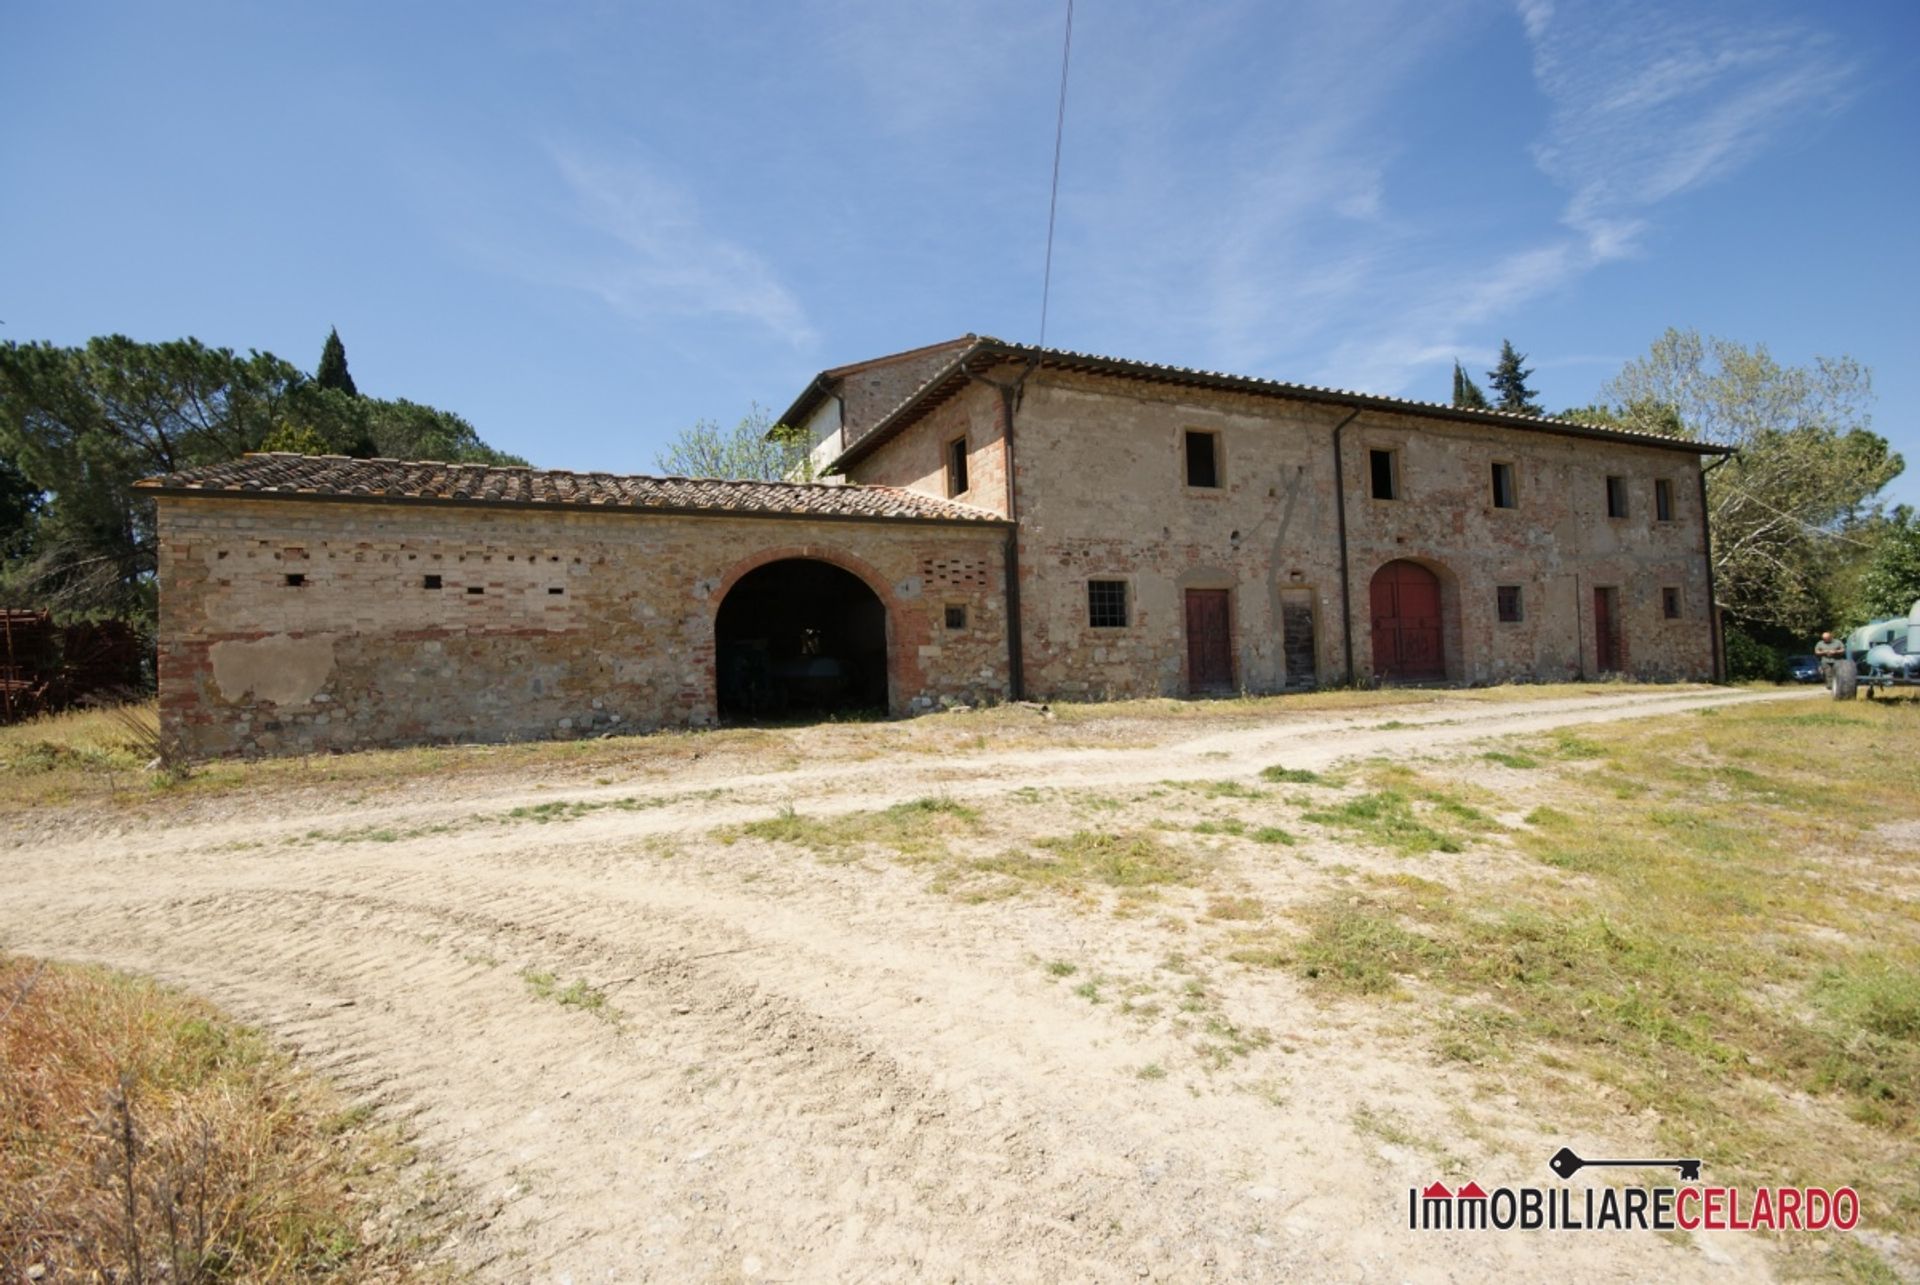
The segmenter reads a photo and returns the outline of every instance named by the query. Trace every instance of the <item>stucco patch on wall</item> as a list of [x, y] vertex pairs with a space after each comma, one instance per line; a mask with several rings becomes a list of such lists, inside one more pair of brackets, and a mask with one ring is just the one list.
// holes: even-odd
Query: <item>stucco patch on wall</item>
[[312, 635], [297, 637], [281, 634], [250, 640], [226, 640], [211, 645], [210, 660], [215, 684], [223, 698], [238, 705], [249, 697], [282, 706], [308, 704], [324, 687], [334, 668], [335, 635]]

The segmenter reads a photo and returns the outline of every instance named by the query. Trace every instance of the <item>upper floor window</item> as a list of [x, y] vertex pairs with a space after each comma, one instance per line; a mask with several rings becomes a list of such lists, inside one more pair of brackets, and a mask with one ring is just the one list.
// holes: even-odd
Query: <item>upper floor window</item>
[[1654, 484], [1655, 511], [1656, 521], [1672, 521], [1674, 515], [1672, 482], [1667, 479], [1657, 479]]
[[1515, 489], [1514, 466], [1510, 463], [1495, 461], [1492, 465], [1492, 501], [1495, 508], [1512, 509], [1517, 507], [1517, 497]]
[[965, 493], [969, 488], [967, 439], [963, 436], [948, 442], [946, 450], [946, 471], [947, 493], [950, 497]]
[[1393, 500], [1400, 498], [1398, 452], [1390, 449], [1371, 449], [1369, 453], [1370, 483], [1370, 494], [1374, 499]]
[[1220, 485], [1219, 450], [1218, 435], [1211, 432], [1190, 430], [1185, 433], [1186, 476], [1188, 487], [1216, 488]]
[[1607, 517], [1612, 518], [1626, 518], [1628, 514], [1628, 495], [1626, 478], [1611, 474], [1606, 480]]
[[1515, 585], [1497, 586], [1497, 612], [1498, 620], [1503, 623], [1516, 623], [1523, 620], [1522, 587]]
[[1127, 583], [1122, 580], [1089, 580], [1088, 585], [1088, 623], [1091, 628], [1125, 627], [1128, 623]]
[[1667, 619], [1679, 619], [1682, 613], [1681, 608], [1682, 604], [1681, 591], [1676, 587], [1663, 587], [1661, 593], [1663, 616]]

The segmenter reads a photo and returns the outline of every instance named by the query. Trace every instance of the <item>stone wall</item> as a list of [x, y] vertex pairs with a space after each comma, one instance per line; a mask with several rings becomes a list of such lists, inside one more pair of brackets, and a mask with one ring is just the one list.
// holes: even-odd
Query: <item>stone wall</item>
[[[213, 495], [159, 500], [160, 696], [164, 729], [194, 755], [302, 752], [452, 740], [534, 739], [605, 731], [712, 724], [716, 717], [714, 617], [728, 588], [749, 570], [784, 557], [815, 557], [844, 567], [872, 587], [887, 608], [890, 704], [894, 713], [1004, 697], [1007, 691], [1003, 565], [1005, 529], [921, 523], [621, 514], [456, 506], [242, 499]], [[946, 628], [947, 605], [965, 607], [965, 628]]]
[[[1188, 692], [1184, 599], [1188, 588], [1229, 590], [1235, 685], [1260, 692], [1341, 680], [1347, 673], [1332, 436], [1345, 408], [1045, 369], [1029, 379], [1015, 428], [1026, 679], [1032, 696], [1098, 698]], [[1712, 654], [1695, 455], [1666, 449], [1365, 411], [1341, 433], [1348, 525], [1353, 671], [1362, 681], [1373, 674], [1369, 587], [1377, 568], [1401, 557], [1432, 568], [1443, 585], [1448, 679], [1461, 682], [1574, 678], [1598, 673], [1590, 594], [1597, 585], [1618, 588], [1627, 674], [1653, 679], [1710, 677]], [[945, 494], [938, 445], [962, 429], [999, 446], [998, 393], [974, 383], [856, 467], [856, 477]], [[1218, 433], [1220, 487], [1187, 487], [1183, 437], [1189, 429]], [[1131, 618], [1123, 629], [1088, 624], [1087, 581], [1124, 580]], [[1312, 673], [1287, 672], [1282, 621], [1287, 603], [1312, 610]], [[1368, 451], [1396, 450], [1401, 499], [1369, 499]], [[1514, 464], [1519, 508], [1492, 506], [1491, 464]], [[1631, 504], [1627, 519], [1606, 518], [1606, 476], [1625, 477]], [[1520, 586], [1524, 619], [1514, 624], [1497, 621], [1497, 590]], [[1672, 482], [1673, 519], [1653, 520], [1655, 478]], [[1661, 590], [1679, 590], [1681, 617], [1664, 618]]]
[[1006, 516], [1008, 510], [1002, 413], [998, 391], [976, 383], [947, 400], [849, 470], [848, 480], [856, 483], [894, 486], [947, 497], [946, 444], [964, 435], [968, 442], [968, 490], [950, 498]]

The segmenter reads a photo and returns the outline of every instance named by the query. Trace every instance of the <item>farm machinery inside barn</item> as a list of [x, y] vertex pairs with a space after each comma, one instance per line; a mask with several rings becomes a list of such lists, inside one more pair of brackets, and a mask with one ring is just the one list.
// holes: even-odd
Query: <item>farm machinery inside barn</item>
[[1920, 687], [1920, 601], [1916, 601], [1907, 616], [1871, 622], [1851, 632], [1845, 642], [1845, 655], [1833, 663], [1831, 684], [1835, 700], [1853, 699], [1862, 689], [1870, 699], [1878, 692], [1898, 687]]

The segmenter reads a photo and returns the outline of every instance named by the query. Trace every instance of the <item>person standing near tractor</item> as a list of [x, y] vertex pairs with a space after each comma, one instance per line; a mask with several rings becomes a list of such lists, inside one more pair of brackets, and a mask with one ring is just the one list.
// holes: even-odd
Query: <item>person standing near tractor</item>
[[1827, 686], [1832, 687], [1834, 665], [1847, 654], [1844, 642], [1836, 638], [1831, 631], [1823, 631], [1814, 648], [1814, 654], [1820, 663], [1823, 680]]

